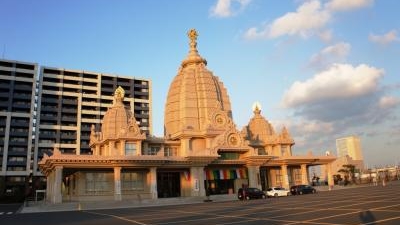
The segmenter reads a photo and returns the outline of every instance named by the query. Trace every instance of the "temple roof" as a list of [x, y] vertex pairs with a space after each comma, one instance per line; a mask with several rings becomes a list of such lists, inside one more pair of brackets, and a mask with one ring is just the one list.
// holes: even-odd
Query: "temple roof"
[[[175, 139], [185, 133], [197, 134], [201, 133], [207, 135], [207, 129], [214, 118], [215, 111], [220, 111], [231, 119], [232, 117], [230, 100], [226, 89], [221, 81], [210, 71], [206, 68], [207, 61], [200, 56], [197, 50], [197, 31], [193, 29], [188, 32], [190, 43], [189, 53], [182, 63], [178, 73], [173, 80], [170, 86], [166, 102], [165, 109], [164, 125], [166, 138]], [[228, 119], [223, 120], [228, 122]]]

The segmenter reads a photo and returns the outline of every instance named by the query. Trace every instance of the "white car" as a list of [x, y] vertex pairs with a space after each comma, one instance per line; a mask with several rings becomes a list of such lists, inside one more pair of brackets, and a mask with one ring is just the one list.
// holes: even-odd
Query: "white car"
[[268, 188], [266, 194], [267, 192], [267, 196], [270, 197], [287, 196], [291, 195], [291, 194], [290, 190], [284, 189], [286, 188], [278, 187], [270, 187], [272, 188]]

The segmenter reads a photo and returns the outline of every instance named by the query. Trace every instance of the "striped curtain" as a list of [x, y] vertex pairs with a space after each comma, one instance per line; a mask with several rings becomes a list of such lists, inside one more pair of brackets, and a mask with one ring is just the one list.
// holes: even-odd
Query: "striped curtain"
[[242, 168], [243, 169], [231, 169], [211, 170], [205, 170], [205, 174], [206, 180], [216, 180], [235, 179], [246, 179], [248, 178], [246, 169]]

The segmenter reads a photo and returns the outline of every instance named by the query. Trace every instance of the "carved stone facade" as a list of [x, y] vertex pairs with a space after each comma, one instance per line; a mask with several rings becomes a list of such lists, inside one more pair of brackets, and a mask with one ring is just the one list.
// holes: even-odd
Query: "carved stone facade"
[[233, 121], [230, 100], [223, 83], [206, 68], [207, 61], [198, 54], [197, 47], [197, 31], [191, 30], [187, 33], [190, 39], [188, 56], [183, 60], [178, 73], [171, 83], [165, 107], [165, 137], [146, 136], [140, 129], [131, 111], [123, 104], [124, 90], [119, 86], [115, 92], [113, 104], [104, 115], [101, 132], [92, 127], [90, 138], [91, 155], [63, 155], [57, 151], [51, 156], [45, 156], [40, 163], [40, 168], [47, 177], [47, 199], [52, 202], [115, 199], [113, 200], [130, 199], [206, 196], [206, 194], [234, 194], [242, 186], [257, 187], [264, 190], [271, 186], [283, 186], [287, 188], [293, 184], [308, 183], [307, 167], [315, 165], [329, 165], [335, 158], [331, 156], [293, 156], [291, 147], [295, 144], [289, 132], [285, 127], [280, 133], [275, 133], [273, 127], [261, 114], [261, 109], [259, 105], [254, 106], [254, 115], [247, 126], [239, 131]]

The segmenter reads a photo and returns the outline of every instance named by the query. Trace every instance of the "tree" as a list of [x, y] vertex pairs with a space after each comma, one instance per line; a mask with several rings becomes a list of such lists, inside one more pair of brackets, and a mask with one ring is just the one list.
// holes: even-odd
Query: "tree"
[[[344, 173], [345, 183], [346, 186], [349, 181], [355, 182], [355, 174], [356, 170], [355, 165], [350, 164], [346, 164], [342, 166], [342, 168], [337, 172]], [[350, 181], [349, 179], [350, 177]]]

